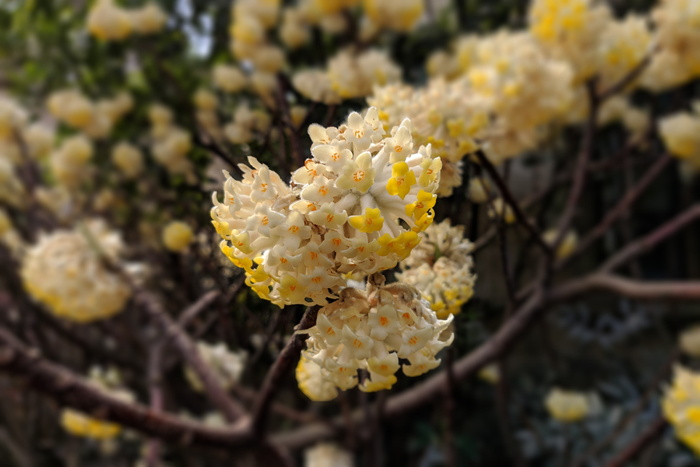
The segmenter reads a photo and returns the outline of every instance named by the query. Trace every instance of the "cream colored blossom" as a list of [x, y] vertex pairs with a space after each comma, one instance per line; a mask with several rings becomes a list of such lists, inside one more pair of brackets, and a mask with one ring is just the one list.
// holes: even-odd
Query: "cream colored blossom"
[[480, 379], [490, 384], [495, 385], [500, 381], [501, 377], [500, 370], [497, 364], [491, 363], [481, 368], [477, 374]]
[[314, 401], [327, 401], [335, 399], [338, 394], [337, 388], [333, 382], [326, 378], [324, 370], [320, 365], [302, 355], [297, 365], [295, 374], [299, 389], [310, 399]]
[[532, 35], [542, 44], [544, 48], [555, 56], [564, 59], [572, 65], [576, 82], [582, 82], [598, 72], [599, 63], [597, 59], [603, 33], [612, 19], [609, 7], [603, 3], [597, 3], [591, 0], [534, 0], [531, 4], [529, 12], [529, 28]]
[[[360, 390], [368, 392], [390, 389], [397, 380], [395, 374], [401, 366], [405, 375], [412, 377], [421, 375], [439, 366], [440, 360], [436, 358], [437, 353], [452, 342], [454, 335], [448, 328], [453, 316], [440, 321], [416, 289], [407, 284], [397, 283], [384, 286], [376, 283], [377, 278], [371, 277], [366, 291], [350, 288], [342, 289], [339, 300], [320, 309], [315, 326], [308, 330], [309, 337], [302, 355], [308, 360], [321, 367], [322, 381], [329, 381], [343, 391], [359, 385]], [[363, 382], [358, 379], [358, 370], [367, 370], [368, 376]], [[400, 364], [399, 359], [407, 360], [408, 364]]]
[[679, 112], [663, 118], [659, 120], [659, 132], [669, 152], [676, 157], [687, 160], [700, 160], [700, 116], [694, 113], [683, 112]]
[[83, 323], [107, 318], [121, 311], [131, 295], [131, 290], [121, 277], [107, 268], [101, 256], [103, 253], [110, 261], [118, 261], [123, 249], [123, 245], [118, 233], [110, 231], [103, 221], [91, 221], [73, 230], [59, 230], [41, 237], [37, 243], [29, 248], [22, 263], [21, 274], [25, 288], [32, 297], [46, 306], [49, 311], [58, 316], [73, 321]]
[[94, 148], [93, 144], [89, 139], [82, 135], [75, 135], [64, 140], [59, 147], [50, 157], [50, 166], [54, 177], [58, 183], [69, 188], [75, 188], [86, 180], [91, 172], [89, 164], [94, 154]]
[[13, 206], [20, 206], [24, 204], [25, 200], [25, 190], [21, 180], [15, 170], [15, 166], [11, 161], [3, 157], [0, 157], [0, 201], [5, 202]]
[[468, 195], [470, 200], [474, 203], [480, 204], [486, 202], [490, 198], [491, 192], [491, 188], [490, 183], [487, 178], [481, 177], [474, 177], [469, 180], [468, 191]]
[[645, 57], [650, 51], [652, 38], [647, 19], [640, 16], [630, 15], [621, 21], [612, 21], [608, 23], [603, 32], [598, 47], [598, 51], [600, 63], [599, 67], [600, 73], [598, 85], [601, 89], [607, 89], [618, 82], [630, 73]]
[[149, 2], [138, 8], [132, 9], [129, 12], [132, 29], [136, 33], [146, 35], [160, 32], [165, 26], [167, 19], [167, 15], [157, 3], [153, 2]]
[[87, 15], [87, 28], [92, 35], [102, 40], [124, 40], [132, 31], [132, 21], [129, 12], [115, 4], [114, 0], [96, 0]]
[[143, 155], [139, 148], [127, 142], [122, 141], [113, 147], [111, 155], [111, 161], [120, 172], [127, 178], [133, 179], [137, 177], [142, 173], [144, 166]]
[[310, 26], [303, 11], [298, 8], [288, 7], [284, 9], [282, 25], [280, 26], [279, 33], [280, 38], [285, 45], [290, 49], [297, 49], [309, 41], [310, 37]]
[[666, 389], [661, 402], [664, 417], [673, 426], [677, 438], [683, 442], [696, 453], [700, 455], [700, 410], [699, 406], [700, 396], [700, 374], [676, 364], [674, 371], [672, 385]]
[[388, 0], [363, 0], [363, 4], [364, 12], [377, 27], [398, 31], [407, 32], [411, 31], [423, 14], [423, 0], [406, 0], [402, 1]]
[[53, 147], [55, 138], [55, 133], [51, 128], [39, 123], [35, 123], [26, 127], [23, 131], [23, 135], [30, 157], [37, 159], [44, 159], [51, 151]]
[[362, 97], [371, 94], [373, 86], [378, 85], [380, 86], [400, 81], [401, 75], [400, 69], [389, 57], [385, 52], [375, 49], [370, 49], [360, 53], [354, 53], [349, 50], [341, 51], [328, 61], [328, 76], [333, 90], [343, 99]]
[[462, 305], [472, 297], [476, 276], [473, 272], [473, 259], [469, 254], [473, 248], [473, 244], [464, 237], [464, 226], [451, 227], [449, 219], [437, 224], [433, 224], [421, 234], [422, 240], [413, 250], [409, 256], [399, 264], [402, 271], [396, 275], [397, 279], [410, 285], [419, 290], [424, 298], [430, 302], [431, 307], [436, 313], [439, 318], [443, 319], [452, 314], [458, 314], [461, 310]]
[[[227, 390], [240, 380], [248, 354], [244, 351], [232, 351], [222, 342], [215, 344], [208, 344], [204, 342], [197, 342], [197, 349], [201, 358], [213, 372], [217, 380], [222, 387]], [[194, 389], [201, 392], [203, 388], [201, 381], [193, 370], [188, 365], [185, 369], [185, 376]]]
[[352, 454], [348, 451], [341, 448], [336, 444], [330, 443], [319, 443], [312, 447], [308, 448], [304, 451], [304, 467], [354, 467], [355, 465]]
[[324, 70], [314, 69], [310, 69], [295, 73], [292, 80], [295, 89], [302, 95], [313, 101], [331, 105], [340, 103], [342, 99], [335, 89], [333, 89], [329, 76]]
[[4, 96], [0, 96], [0, 141], [14, 141], [17, 134], [20, 134], [27, 121], [27, 113], [19, 104], [9, 97]]
[[247, 85], [247, 80], [246, 75], [237, 67], [232, 65], [218, 64], [212, 68], [212, 75], [214, 86], [223, 91], [231, 93], [235, 93], [244, 89]]
[[659, 53], [654, 54], [651, 64], [644, 73], [641, 79], [644, 86], [653, 91], [662, 91], [682, 84], [700, 75], [700, 9], [700, 4], [693, 0], [664, 0], [659, 2], [657, 7], [650, 14], [655, 27], [655, 38], [658, 45]]
[[405, 258], [419, 241], [418, 233], [428, 227], [432, 221], [441, 165], [439, 160], [431, 157], [429, 147], [414, 148], [407, 120], [387, 134], [378, 119], [376, 109], [369, 109], [364, 116], [353, 112], [341, 127], [324, 128], [314, 124], [309, 127], [313, 157], [293, 173], [290, 187], [278, 175], [252, 157], [248, 159], [251, 166], [241, 165], [243, 180], [238, 182], [227, 175], [222, 202], [215, 195], [212, 219], [223, 240], [221, 248], [234, 264], [246, 270], [247, 282], [260, 296], [279, 305], [298, 303], [326, 304], [328, 299], [335, 298], [346, 281], [344, 275], [353, 273], [368, 274], [394, 267], [400, 259]]
[[575, 391], [570, 391], [555, 387], [547, 395], [545, 401], [545, 406], [550, 415], [555, 419], [562, 422], [576, 422], [585, 418], [591, 414], [592, 410], [590, 395]]

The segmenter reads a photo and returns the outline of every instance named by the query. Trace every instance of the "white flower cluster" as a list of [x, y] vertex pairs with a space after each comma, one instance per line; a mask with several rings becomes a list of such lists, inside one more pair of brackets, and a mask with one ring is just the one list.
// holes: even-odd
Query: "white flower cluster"
[[128, 92], [122, 92], [112, 98], [98, 100], [93, 102], [86, 96], [76, 89], [67, 89], [53, 92], [47, 100], [47, 107], [50, 113], [58, 120], [74, 128], [79, 129], [91, 138], [99, 139], [107, 137], [118, 122], [122, 118], [134, 107], [133, 98]]
[[[297, 372], [300, 377], [300, 387], [306, 387], [305, 395], [315, 400], [327, 400], [336, 396], [338, 391], [320, 390], [322, 386], [303, 385], [306, 371], [319, 372], [317, 368], [307, 370], [314, 366], [320, 367], [321, 382], [329, 382], [343, 391], [359, 385], [360, 390], [367, 392], [390, 389], [397, 380], [395, 374], [401, 367], [405, 375], [412, 377], [421, 375], [439, 366], [441, 360], [436, 358], [438, 352], [452, 343], [455, 334], [448, 330], [453, 316], [441, 321], [414, 287], [401, 283], [394, 283], [386, 286], [373, 284], [374, 277], [370, 277], [366, 292], [352, 288], [342, 289], [339, 300], [320, 309], [315, 326], [308, 330], [307, 348], [302, 353], [304, 360]], [[361, 381], [358, 375], [358, 369], [367, 373]], [[407, 364], [401, 364], [400, 359], [407, 360]]]
[[87, 26], [90, 33], [101, 40], [122, 40], [132, 34], [150, 35], [163, 29], [168, 17], [156, 2], [149, 2], [138, 8], [125, 9], [114, 3], [114, 0], [97, 0], [92, 6], [87, 17]]
[[700, 374], [677, 364], [674, 369], [672, 385], [666, 389], [662, 401], [662, 408], [665, 419], [674, 427], [676, 437], [689, 446], [696, 454], [700, 454], [700, 412], [697, 405], [700, 400]]
[[[247, 352], [242, 351], [233, 352], [229, 350], [225, 343], [221, 342], [217, 344], [208, 344], [205, 342], [198, 342], [197, 347], [199, 354], [202, 359], [214, 373], [219, 383], [224, 389], [228, 390], [239, 380], [244, 369], [245, 362], [247, 358]], [[204, 389], [202, 383], [194, 371], [189, 366], [185, 366], [185, 375], [188, 381], [195, 390], [200, 392]]]
[[327, 304], [346, 283], [346, 274], [366, 275], [394, 267], [420, 240], [418, 234], [432, 222], [441, 165], [440, 159], [431, 157], [429, 146], [414, 150], [408, 119], [386, 134], [373, 107], [363, 116], [352, 112], [346, 123], [337, 128], [311, 125], [309, 131], [312, 141], [312, 158], [293, 174], [291, 185], [285, 184], [278, 175], [252, 157], [248, 160], [252, 167], [241, 165], [244, 180], [236, 181], [227, 174], [222, 202], [213, 195], [212, 221], [223, 240], [221, 248], [234, 264], [246, 270], [247, 283], [263, 298], [282, 306], [286, 304]]
[[334, 443], [320, 443], [304, 451], [304, 467], [354, 467], [355, 465], [352, 454]]
[[101, 258], [101, 254], [113, 261], [117, 261], [124, 247], [118, 233], [110, 231], [102, 220], [93, 220], [74, 230], [60, 230], [44, 236], [34, 245], [28, 248], [22, 263], [21, 276], [25, 287], [29, 294], [46, 306], [48, 310], [60, 317], [82, 323], [107, 318], [121, 311], [131, 295], [131, 288], [115, 273], [108, 270]]
[[313, 69], [300, 72], [294, 76], [293, 83], [296, 89], [303, 95], [311, 100], [328, 104], [336, 104], [345, 99], [363, 97], [370, 95], [374, 86], [380, 86], [401, 81], [401, 69], [389, 57], [385, 52], [373, 48], [363, 52], [355, 52], [349, 49], [341, 51], [329, 60], [326, 70]]
[[459, 313], [463, 304], [472, 297], [476, 276], [473, 272], [473, 258], [468, 254], [473, 250], [473, 245], [468, 239], [464, 238], [464, 226], [451, 226], [449, 219], [437, 224], [433, 224], [422, 234], [423, 240], [400, 265], [402, 272], [397, 274], [397, 279], [418, 289], [426, 300], [428, 300], [439, 318], [444, 319], [450, 315]]
[[152, 144], [151, 149], [154, 160], [164, 168], [172, 175], [183, 175], [189, 183], [194, 183], [194, 175], [192, 163], [187, 156], [192, 147], [192, 136], [188, 131], [175, 124], [172, 110], [160, 104], [152, 104], [149, 110], [149, 118], [152, 124], [151, 131]]

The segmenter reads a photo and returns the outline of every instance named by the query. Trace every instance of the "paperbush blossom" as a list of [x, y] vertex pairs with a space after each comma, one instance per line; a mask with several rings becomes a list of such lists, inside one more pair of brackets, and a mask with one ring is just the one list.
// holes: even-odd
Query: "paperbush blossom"
[[[239, 380], [244, 368], [245, 362], [247, 358], [247, 352], [243, 351], [232, 352], [223, 342], [216, 344], [210, 344], [203, 342], [198, 342], [197, 347], [200, 357], [214, 373], [221, 387], [228, 390]], [[203, 386], [195, 371], [188, 366], [185, 369], [185, 376], [194, 389], [201, 392], [203, 390]]]
[[192, 184], [195, 180], [192, 163], [187, 156], [192, 147], [192, 136], [188, 131], [176, 125], [173, 121], [173, 115], [171, 110], [160, 104], [152, 104], [149, 110], [149, 118], [151, 122], [151, 150], [154, 160], [172, 175], [182, 175]]
[[438, 318], [445, 319], [451, 314], [459, 313], [463, 304], [471, 298], [476, 277], [473, 272], [473, 259], [469, 254], [473, 248], [473, 244], [464, 237], [464, 226], [451, 226], [448, 219], [439, 224], [433, 224], [421, 234], [423, 238], [421, 242], [400, 265], [402, 272], [396, 275], [397, 279], [415, 287], [430, 304], [432, 309], [437, 313]]
[[150, 2], [139, 8], [126, 9], [119, 6], [112, 0], [96, 0], [87, 15], [87, 27], [89, 32], [99, 39], [107, 41], [118, 41], [123, 40], [131, 34], [153, 34], [163, 29], [167, 19], [165, 12], [156, 3]]
[[[404, 374], [412, 377], [421, 375], [439, 366], [441, 360], [436, 358], [437, 353], [452, 342], [454, 334], [448, 329], [453, 317], [439, 320], [419, 291], [407, 284], [395, 283], [385, 286], [372, 275], [365, 291], [352, 288], [343, 289], [338, 300], [320, 309], [315, 326], [306, 331], [309, 335], [302, 355], [307, 361], [303, 364], [320, 366], [321, 377], [314, 375], [321, 383], [330, 382], [339, 389], [346, 390], [359, 385], [360, 390], [367, 392], [390, 389], [397, 380], [395, 374], [401, 367]], [[368, 376], [361, 381], [357, 370], [366, 370]], [[333, 394], [329, 391], [319, 392], [325, 401]], [[305, 394], [313, 399], [316, 392], [306, 390]], [[401, 366], [400, 358], [409, 361]], [[300, 386], [309, 383], [302, 379]]]
[[676, 437], [692, 449], [696, 454], [700, 455], [700, 375], [677, 364], [674, 370], [673, 380], [671, 386], [667, 388], [662, 400], [662, 407], [665, 419], [674, 427]]
[[102, 253], [111, 261], [118, 261], [123, 249], [122, 241], [116, 232], [109, 231], [105, 223], [100, 220], [92, 220], [73, 230], [59, 230], [41, 237], [36, 244], [28, 248], [22, 263], [21, 276], [26, 290], [34, 298], [45, 305], [49, 311], [57, 316], [73, 321], [84, 323], [109, 317], [121, 311], [131, 295], [131, 289], [117, 274], [107, 269], [101, 257]]
[[[575, 250], [578, 245], [578, 236], [576, 232], [572, 231], [568, 231], [563, 237], [555, 253], [558, 259], [564, 259], [571, 255]], [[559, 230], [555, 228], [546, 231], [541, 235], [545, 243], [552, 245], [559, 235]]]
[[671, 154], [680, 159], [689, 167], [694, 171], [700, 170], [700, 116], [698, 110], [700, 105], [695, 104], [695, 112], [678, 112], [665, 117], [659, 120], [659, 132], [664, 143]]
[[244, 178], [238, 182], [227, 174], [222, 202], [214, 194], [211, 214], [214, 226], [222, 237], [221, 249], [234, 264], [246, 271], [246, 283], [263, 298], [282, 306], [286, 304], [327, 304], [346, 283], [345, 275], [353, 274], [366, 275], [394, 267], [420, 240], [418, 233], [428, 227], [432, 221], [441, 166], [441, 160], [431, 157], [430, 147], [414, 148], [408, 119], [386, 134], [373, 107], [364, 114], [351, 113], [346, 123], [337, 128], [312, 125], [308, 129], [312, 140], [311, 157], [293, 174], [291, 184], [284, 183], [280, 176], [253, 158], [249, 158], [250, 166], [240, 165]]
[[659, 2], [657, 6], [650, 15], [655, 27], [655, 37], [658, 44], [658, 53], [654, 54], [650, 65], [641, 78], [643, 86], [654, 91], [662, 91], [682, 84], [700, 75], [700, 27], [700, 4], [693, 0], [664, 0]]

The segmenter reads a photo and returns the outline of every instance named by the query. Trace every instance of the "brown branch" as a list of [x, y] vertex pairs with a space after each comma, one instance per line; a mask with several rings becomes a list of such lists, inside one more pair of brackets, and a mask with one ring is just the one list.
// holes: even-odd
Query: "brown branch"
[[599, 103], [595, 93], [593, 82], [588, 82], [586, 88], [588, 93], [589, 107], [589, 112], [577, 159], [572, 183], [572, 187], [563, 212], [558, 223], [558, 234], [552, 247], [555, 251], [560, 244], [570, 227], [584, 189], [588, 172], [588, 167], [593, 151], [593, 142], [596, 131], [596, 123]]
[[649, 250], [664, 240], [700, 217], [700, 204], [694, 204], [684, 212], [664, 224], [647, 235], [629, 244], [624, 248], [606, 261], [599, 270], [601, 272], [610, 272], [624, 264], [631, 259]]
[[484, 168], [497, 185], [503, 198], [512, 209], [515, 216], [519, 223], [523, 225], [531, 234], [537, 243], [548, 256], [552, 256], [553, 252], [549, 245], [543, 239], [538, 229], [528, 220], [519, 204], [515, 199], [513, 195], [508, 188], [506, 183], [488, 158], [481, 150], [477, 150], [475, 154]]
[[640, 300], [661, 300], [665, 299], [682, 300], [700, 300], [700, 281], [655, 281], [633, 280], [606, 273], [596, 273], [568, 283], [559, 287], [552, 293], [553, 299], [558, 300], [562, 297], [568, 299], [595, 290], [603, 290], [627, 297]]
[[29, 385], [38, 391], [48, 395], [61, 404], [91, 415], [136, 429], [144, 433], [173, 443], [206, 445], [230, 449], [246, 449], [254, 440], [249, 425], [244, 423], [226, 428], [215, 428], [199, 423], [182, 420], [169, 414], [159, 414], [140, 404], [127, 402], [99, 389], [74, 373], [42, 358], [37, 350], [28, 347], [19, 341], [6, 329], [0, 327], [0, 369], [23, 377]]
[[673, 158], [668, 154], [664, 154], [642, 177], [635, 186], [626, 192], [624, 196], [589, 233], [580, 243], [576, 251], [568, 260], [586, 250], [592, 243], [603, 235], [613, 224], [618, 219], [627, 211], [630, 207], [646, 190], [649, 186], [663, 171]]
[[658, 416], [639, 437], [635, 438], [626, 448], [606, 464], [606, 467], [621, 467], [629, 464], [629, 462], [637, 456], [642, 450], [650, 445], [656, 438], [662, 434], [664, 429], [667, 425], [667, 423], [663, 416]]
[[[196, 346], [189, 337], [165, 311], [158, 300], [152, 295], [142, 289], [136, 288], [136, 302], [140, 304], [152, 320], [160, 326], [165, 334], [165, 339], [171, 339], [182, 355], [187, 363], [193, 370], [202, 383], [206, 394], [212, 402], [230, 422], [241, 420], [245, 421], [246, 410], [236, 401], [228, 395], [211, 369], [201, 358]], [[202, 297], [182, 313], [186, 316], [193, 307], [201, 307], [202, 302], [210, 303], [214, 299], [214, 295], [210, 292]]]
[[[279, 389], [284, 378], [291, 369], [297, 362], [299, 355], [303, 348], [308, 335], [304, 333], [295, 333], [290, 339], [287, 344], [282, 350], [265, 377], [261, 391], [253, 410], [253, 429], [256, 434], [260, 435], [264, 433], [272, 400]], [[305, 330], [315, 325], [319, 306], [313, 306], [307, 308], [300, 322], [296, 327], [297, 331]]]

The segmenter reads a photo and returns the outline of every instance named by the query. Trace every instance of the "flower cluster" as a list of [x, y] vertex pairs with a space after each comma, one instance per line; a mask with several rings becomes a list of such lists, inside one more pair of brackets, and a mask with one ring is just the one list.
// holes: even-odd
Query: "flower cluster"
[[684, 353], [693, 357], [700, 357], [700, 325], [695, 325], [683, 331], [679, 336], [678, 342], [679, 346]]
[[[231, 352], [223, 342], [214, 345], [203, 342], [197, 342], [197, 349], [200, 357], [214, 373], [221, 387], [228, 390], [239, 380], [244, 368], [245, 362], [248, 354], [244, 351]], [[203, 388], [201, 381], [193, 370], [188, 365], [185, 369], [185, 375], [188, 381], [194, 389], [201, 392]]]
[[132, 109], [134, 104], [133, 99], [130, 94], [123, 92], [112, 98], [100, 99], [96, 101], [92, 101], [78, 90], [72, 89], [67, 89], [52, 93], [47, 100], [47, 107], [50, 113], [58, 120], [76, 129], [80, 130], [88, 136], [95, 139], [105, 138], [110, 134], [114, 125]]
[[192, 147], [192, 136], [188, 131], [176, 125], [172, 111], [163, 105], [159, 104], [152, 104], [149, 110], [149, 118], [151, 122], [151, 137], [152, 141], [151, 152], [155, 161], [168, 171], [172, 175], [183, 175], [189, 183], [194, 181], [193, 165], [187, 156]]
[[355, 273], [366, 275], [394, 267], [420, 240], [418, 233], [428, 227], [432, 221], [441, 166], [440, 160], [431, 156], [429, 147], [414, 149], [408, 119], [386, 135], [375, 108], [370, 108], [364, 116], [353, 112], [339, 128], [310, 125], [309, 132], [313, 143], [311, 150], [313, 157], [293, 173], [291, 185], [285, 184], [278, 175], [252, 157], [248, 160], [252, 167], [241, 165], [244, 180], [236, 181], [227, 174], [222, 203], [214, 194], [211, 216], [217, 231], [224, 240], [220, 247], [234, 264], [246, 270], [247, 282], [261, 297], [279, 305], [312, 303], [324, 305], [346, 284], [346, 275]]
[[414, 287], [421, 292], [422, 296], [430, 302], [432, 308], [440, 319], [445, 319], [451, 314], [459, 313], [463, 304], [471, 298], [476, 277], [473, 271], [473, 259], [469, 254], [473, 248], [473, 244], [464, 237], [464, 226], [451, 226], [449, 219], [439, 224], [433, 224], [421, 234], [423, 238], [421, 242], [400, 265], [402, 272], [396, 275], [397, 279]]
[[[302, 352], [304, 360], [297, 372], [300, 377], [300, 386], [307, 396], [315, 400], [327, 400], [337, 395], [324, 386], [328, 381], [341, 390], [346, 390], [359, 385], [360, 390], [367, 392], [390, 389], [397, 380], [395, 374], [401, 367], [405, 375], [412, 377], [421, 375], [439, 366], [441, 360], [436, 358], [437, 353], [452, 342], [454, 335], [448, 328], [452, 320], [452, 315], [444, 320], [438, 319], [418, 290], [408, 284], [396, 283], [384, 286], [374, 283], [375, 277], [371, 275], [366, 291], [350, 288], [342, 289], [339, 300], [320, 309], [315, 326], [308, 330], [307, 348]], [[366, 376], [362, 381], [358, 376], [358, 370], [366, 370]], [[401, 365], [400, 358], [409, 362]], [[317, 373], [308, 377], [307, 372]]]
[[299, 92], [311, 100], [328, 104], [338, 103], [343, 99], [364, 97], [370, 95], [374, 86], [380, 86], [400, 81], [401, 75], [401, 70], [389, 57], [386, 53], [376, 49], [371, 49], [361, 52], [355, 52], [349, 49], [344, 49], [329, 60], [326, 71], [315, 69], [302, 71], [296, 74], [293, 79], [294, 86]]
[[641, 78], [644, 86], [654, 91], [662, 91], [682, 84], [700, 75], [700, 30], [698, 26], [700, 22], [700, 4], [694, 1], [684, 0], [662, 0], [652, 13], [651, 17], [656, 28], [655, 39], [658, 44], [658, 52], [654, 54], [650, 65]]
[[90, 33], [99, 39], [107, 41], [118, 41], [126, 39], [129, 35], [134, 34], [148, 35], [161, 31], [165, 25], [167, 17], [164, 11], [154, 2], [150, 2], [138, 8], [125, 9], [115, 4], [113, 0], [97, 0], [90, 9], [87, 18], [87, 26]]
[[672, 385], [666, 389], [662, 402], [662, 407], [665, 418], [674, 428], [676, 436], [694, 451], [700, 455], [700, 411], [698, 404], [700, 397], [700, 375], [677, 364], [674, 370]]
[[37, 243], [28, 249], [22, 263], [21, 276], [25, 287], [29, 294], [44, 305], [57, 316], [81, 323], [107, 318], [121, 311], [131, 295], [131, 290], [117, 274], [107, 269], [101, 257], [103, 255], [110, 260], [117, 261], [123, 249], [123, 244], [118, 234], [108, 230], [104, 222], [97, 220], [86, 223], [74, 230], [59, 230], [43, 236]]
[[[100, 440], [107, 440], [115, 438], [121, 432], [122, 428], [120, 425], [98, 419], [78, 411], [71, 409], [63, 409], [61, 413], [61, 424], [66, 431], [76, 436], [85, 437]], [[102, 391], [109, 392], [109, 394], [126, 402], [132, 402], [134, 399], [134, 395], [123, 387], [119, 374], [116, 370], [112, 369], [105, 371], [97, 366], [90, 369], [89, 381], [93, 386]]]
[[685, 166], [695, 172], [700, 171], [700, 103], [694, 103], [694, 112], [682, 112], [674, 113], [659, 120], [659, 132], [669, 152], [674, 156], [680, 159], [684, 162]]
[[180, 221], [170, 221], [163, 229], [161, 237], [163, 245], [169, 250], [177, 253], [185, 251], [193, 240], [194, 238], [194, 233], [191, 227], [186, 222]]

